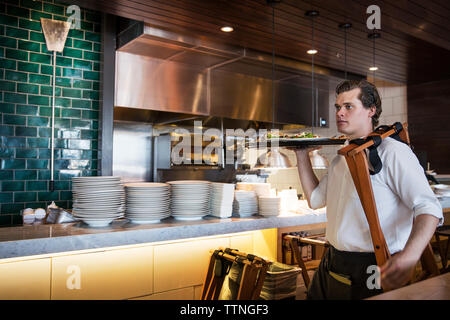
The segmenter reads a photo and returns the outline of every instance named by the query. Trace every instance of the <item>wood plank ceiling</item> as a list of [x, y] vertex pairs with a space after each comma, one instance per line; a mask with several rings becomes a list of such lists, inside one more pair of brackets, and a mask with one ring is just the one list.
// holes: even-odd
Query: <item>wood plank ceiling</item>
[[[315, 48], [320, 52], [313, 57], [316, 64], [337, 69], [344, 70], [344, 31], [337, 26], [343, 22], [350, 22], [353, 26], [347, 33], [347, 70], [354, 73], [372, 76], [374, 74], [367, 69], [373, 64], [373, 42], [366, 37], [371, 31], [366, 28], [367, 10], [368, 5], [377, 4], [381, 9], [381, 38], [376, 40], [376, 64], [379, 69], [376, 73], [377, 78], [399, 83], [419, 83], [450, 78], [450, 2], [443, 0], [391, 0], [387, 1], [375, 0], [318, 0], [314, 1], [282, 0], [275, 8], [275, 54], [311, 63], [311, 56], [305, 52], [311, 47], [311, 19], [305, 16], [305, 11], [313, 9], [319, 11], [320, 15], [314, 19], [315, 30], [314, 35]], [[267, 4], [266, 0], [102, 0], [93, 1], [81, 0], [76, 2], [85, 7], [127, 18], [145, 22], [152, 25], [171, 30], [222, 41], [228, 43], [272, 53], [272, 7]], [[230, 33], [222, 33], [219, 28], [225, 25], [232, 25], [236, 31]]]

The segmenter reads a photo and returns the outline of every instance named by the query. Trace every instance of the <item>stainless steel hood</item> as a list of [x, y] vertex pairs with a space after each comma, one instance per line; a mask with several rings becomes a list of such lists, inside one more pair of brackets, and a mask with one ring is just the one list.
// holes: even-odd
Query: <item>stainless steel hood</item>
[[[313, 116], [311, 90], [311, 64], [280, 57], [275, 58], [275, 81], [272, 82], [272, 55], [246, 48], [240, 48], [198, 37], [193, 37], [159, 29], [138, 22], [118, 35], [118, 47], [116, 55], [116, 88], [115, 107], [134, 108], [163, 112], [170, 112], [186, 115], [206, 116], [255, 121], [311, 125]], [[316, 105], [314, 111], [315, 125], [318, 125], [320, 107], [328, 113], [329, 78], [343, 78], [343, 72], [326, 68], [315, 66], [317, 103], [321, 102], [323, 106]], [[272, 119], [272, 84], [275, 86], [275, 119]], [[357, 75], [349, 75], [354, 78], [364, 78]]]

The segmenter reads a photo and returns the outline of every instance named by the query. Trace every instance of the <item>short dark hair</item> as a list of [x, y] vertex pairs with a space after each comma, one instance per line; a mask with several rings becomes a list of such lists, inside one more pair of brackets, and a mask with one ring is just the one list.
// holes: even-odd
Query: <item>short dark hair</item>
[[376, 86], [366, 80], [345, 80], [339, 84], [336, 88], [336, 94], [339, 95], [339, 94], [357, 88], [361, 89], [358, 98], [362, 103], [365, 108], [368, 109], [374, 106], [375, 108], [375, 113], [372, 117], [372, 122], [373, 128], [377, 127], [379, 122], [379, 118], [382, 112], [381, 99]]

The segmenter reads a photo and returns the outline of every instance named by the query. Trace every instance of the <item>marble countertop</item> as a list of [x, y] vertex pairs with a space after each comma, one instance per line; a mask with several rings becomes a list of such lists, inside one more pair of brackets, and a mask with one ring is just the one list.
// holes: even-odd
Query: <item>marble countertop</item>
[[0, 228], [0, 259], [91, 249], [127, 245], [183, 239], [232, 233], [273, 228], [278, 228], [327, 222], [325, 210], [310, 211], [301, 214], [290, 213], [274, 217], [253, 216], [246, 218], [229, 218], [223, 219], [207, 216], [198, 221], [178, 221], [171, 217], [163, 220], [157, 224], [136, 225], [125, 219], [119, 219], [112, 222], [108, 227], [92, 228], [81, 222], [58, 224], [47, 224]]

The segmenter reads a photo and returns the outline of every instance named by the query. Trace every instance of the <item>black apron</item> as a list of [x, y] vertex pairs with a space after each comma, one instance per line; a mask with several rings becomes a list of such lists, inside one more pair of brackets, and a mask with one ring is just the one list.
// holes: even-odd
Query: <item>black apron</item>
[[383, 293], [383, 289], [369, 288], [373, 286], [367, 284], [368, 277], [372, 277], [368, 282], [373, 283], [372, 278], [374, 278], [374, 272], [367, 272], [368, 267], [377, 265], [374, 253], [340, 251], [331, 246], [327, 250], [322, 259], [318, 269], [315, 273], [308, 289], [307, 300], [329, 300], [338, 299], [343, 300], [362, 299]]

